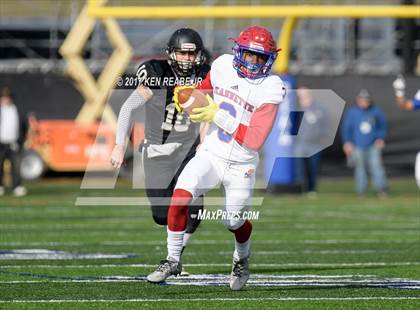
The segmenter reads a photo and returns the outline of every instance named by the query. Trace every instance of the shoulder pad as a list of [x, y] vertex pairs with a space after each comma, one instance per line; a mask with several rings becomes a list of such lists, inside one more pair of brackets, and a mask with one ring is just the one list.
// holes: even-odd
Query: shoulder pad
[[163, 62], [167, 62], [166, 61], [158, 60], [151, 60], [141, 64], [136, 71], [136, 75], [140, 82], [144, 81], [147, 77], [159, 77], [164, 75], [165, 69]]

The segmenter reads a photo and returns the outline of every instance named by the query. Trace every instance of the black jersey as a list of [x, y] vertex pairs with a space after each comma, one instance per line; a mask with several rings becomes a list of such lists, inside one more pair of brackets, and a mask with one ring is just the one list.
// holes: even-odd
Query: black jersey
[[150, 144], [161, 144], [175, 142], [188, 144], [196, 140], [199, 136], [199, 124], [191, 122], [186, 113], [178, 113], [173, 102], [173, 90], [176, 85], [184, 85], [193, 84], [204, 79], [210, 70], [210, 65], [204, 64], [192, 77], [178, 77], [173, 71], [171, 67], [166, 60], [150, 60], [140, 65], [137, 71], [137, 76], [140, 83], [150, 88], [153, 92], [153, 96], [149, 101], [145, 103], [145, 137]]

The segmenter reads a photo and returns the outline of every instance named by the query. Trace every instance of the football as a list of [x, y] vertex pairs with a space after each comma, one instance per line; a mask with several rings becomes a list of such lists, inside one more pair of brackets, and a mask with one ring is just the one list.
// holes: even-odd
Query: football
[[204, 107], [208, 105], [208, 102], [206, 97], [204, 93], [199, 90], [196, 89], [191, 87], [192, 88], [184, 88], [179, 90], [178, 95], [178, 100], [183, 111], [184, 111], [188, 114], [191, 114], [193, 109], [196, 108], [200, 107]]

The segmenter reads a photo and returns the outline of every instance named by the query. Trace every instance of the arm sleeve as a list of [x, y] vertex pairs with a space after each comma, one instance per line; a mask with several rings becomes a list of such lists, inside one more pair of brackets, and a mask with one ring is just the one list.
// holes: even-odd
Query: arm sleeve
[[122, 106], [118, 116], [117, 126], [116, 139], [116, 144], [123, 145], [128, 134], [132, 127], [132, 117], [133, 111], [145, 103], [146, 101], [139, 93], [137, 90], [134, 90], [130, 96], [127, 99]]
[[386, 118], [384, 112], [380, 109], [378, 109], [377, 122], [377, 138], [380, 139], [384, 140], [386, 136], [387, 132], [387, 125]]
[[353, 142], [351, 138], [351, 134], [353, 125], [351, 121], [352, 117], [351, 116], [351, 110], [350, 110], [345, 113], [343, 121], [341, 130], [342, 142], [344, 143]]
[[234, 134], [234, 138], [238, 143], [247, 147], [253, 150], [258, 150], [262, 147], [272, 128], [275, 120], [278, 109], [278, 104], [271, 104], [267, 103], [258, 108], [255, 112], [251, 118], [249, 126], [244, 125], [240, 124]]

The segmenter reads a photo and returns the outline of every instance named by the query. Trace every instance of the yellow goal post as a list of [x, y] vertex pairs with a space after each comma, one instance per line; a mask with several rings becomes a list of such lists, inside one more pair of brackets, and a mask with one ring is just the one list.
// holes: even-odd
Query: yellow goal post
[[[131, 48], [124, 35], [119, 29], [115, 19], [203, 19], [207, 18], [218, 19], [267, 18], [285, 18], [277, 43], [282, 50], [274, 66], [276, 72], [283, 73], [288, 72], [289, 56], [293, 32], [299, 18], [415, 18], [420, 18], [420, 6], [412, 5], [264, 5], [252, 6], [248, 5], [222, 6], [187, 6], [183, 5], [175, 6], [106, 6], [106, 0], [88, 0], [87, 4], [69, 34], [60, 51], [66, 59], [74, 59], [68, 62], [70, 75], [77, 75], [75, 79], [82, 89], [87, 102], [78, 117], [79, 121], [88, 121], [99, 113], [105, 106], [105, 96], [92, 93], [95, 89], [104, 92], [108, 92], [112, 89], [111, 82], [115, 82], [127, 64], [131, 53]], [[94, 88], [93, 78], [87, 74], [86, 69], [80, 62], [80, 54], [87, 37], [92, 30], [92, 23], [98, 20], [109, 26], [108, 33], [115, 43], [114, 48], [120, 49], [114, 60], [123, 58], [123, 66], [113, 63], [113, 70], [104, 71]], [[76, 40], [78, 44], [77, 50], [71, 47]], [[77, 40], [77, 37], [83, 37], [85, 40]], [[86, 90], [86, 85], [91, 85], [90, 89]], [[82, 68], [81, 72], [78, 68]]]

